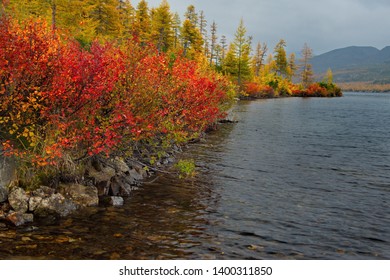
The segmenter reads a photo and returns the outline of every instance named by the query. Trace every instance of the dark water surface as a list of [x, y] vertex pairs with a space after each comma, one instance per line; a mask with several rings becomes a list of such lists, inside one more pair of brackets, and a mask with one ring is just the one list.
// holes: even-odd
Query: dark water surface
[[54, 225], [37, 225], [32, 232], [30, 228], [0, 230], [0, 258], [67, 259], [349, 259], [390, 259], [390, 95], [380, 94], [346, 93], [344, 98], [328, 99], [310, 99], [294, 98], [245, 102], [239, 104], [235, 112], [238, 124], [222, 125], [219, 131], [209, 134], [206, 141], [193, 145], [184, 156], [194, 158], [198, 167], [198, 175], [193, 179], [184, 181], [163, 174], [155, 183], [145, 185], [127, 200], [123, 208], [91, 208], [80, 217], [74, 217], [63, 220]]

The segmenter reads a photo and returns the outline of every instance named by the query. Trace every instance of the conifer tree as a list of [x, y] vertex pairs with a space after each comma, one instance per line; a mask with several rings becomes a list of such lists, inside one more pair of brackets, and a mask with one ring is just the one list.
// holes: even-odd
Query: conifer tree
[[238, 27], [235, 34], [235, 38], [233, 42], [234, 47], [235, 51], [237, 67], [237, 82], [241, 87], [243, 80], [247, 79], [251, 76], [250, 63], [251, 37], [246, 37], [246, 33], [247, 31], [242, 18]]
[[285, 40], [281, 39], [275, 47], [274, 51], [275, 55], [276, 70], [277, 74], [283, 76], [287, 76], [287, 70], [288, 64], [286, 52], [285, 50], [286, 44]]
[[148, 41], [149, 41], [150, 37], [151, 25], [149, 10], [148, 4], [146, 0], [141, 0], [138, 4], [136, 9], [134, 22], [133, 31], [134, 36], [138, 37], [140, 41], [140, 42], [144, 43]]
[[151, 20], [151, 40], [157, 47], [159, 51], [166, 51], [173, 46], [174, 37], [173, 30], [173, 17], [168, 2], [165, 0], [163, 0], [158, 8], [154, 9]]
[[253, 71], [255, 76], [258, 77], [260, 76], [260, 72], [262, 68], [264, 65], [264, 61], [268, 48], [266, 43], [262, 44], [259, 42], [256, 47], [256, 49], [254, 55], [252, 59], [252, 63]]
[[[210, 65], [214, 64], [213, 63], [213, 59], [214, 61], [216, 60], [216, 56], [215, 51], [216, 50], [218, 37], [217, 36], [217, 25], [214, 20], [211, 26], [211, 30], [210, 45]], [[217, 64], [216, 61], [215, 63]]]
[[121, 32], [121, 28], [120, 17], [118, 10], [117, 11], [118, 1], [116, 0], [89, 0], [85, 2], [90, 8], [90, 12], [89, 16], [95, 22], [96, 26], [95, 30], [97, 35], [103, 37], [115, 38], [119, 36]]
[[301, 73], [302, 85], [306, 88], [312, 83], [313, 77], [312, 64], [311, 66], [310, 61], [313, 55], [312, 54], [312, 49], [305, 43], [302, 50], [302, 57], [300, 61], [301, 63]]
[[296, 61], [296, 57], [294, 53], [291, 53], [288, 60], [287, 75], [288, 80], [292, 81], [292, 80], [296, 73], [297, 69]]

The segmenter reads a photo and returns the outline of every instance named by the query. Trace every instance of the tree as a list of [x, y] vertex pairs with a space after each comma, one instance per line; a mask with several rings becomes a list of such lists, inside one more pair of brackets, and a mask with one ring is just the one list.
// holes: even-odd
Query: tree
[[275, 58], [276, 66], [276, 70], [277, 74], [283, 76], [287, 76], [287, 68], [288, 64], [286, 52], [285, 50], [286, 44], [285, 40], [281, 39], [275, 47], [274, 51], [275, 55], [274, 58]]
[[296, 57], [294, 53], [291, 53], [288, 60], [287, 74], [287, 78], [291, 81], [295, 75], [298, 68], [296, 64]]
[[134, 22], [134, 13], [135, 13], [134, 9], [129, 0], [119, 0], [119, 3], [117, 8], [120, 16], [120, 20], [122, 27], [122, 33], [125, 37], [129, 37], [131, 35], [132, 29]]
[[159, 51], [166, 51], [173, 46], [174, 39], [173, 28], [173, 16], [170, 10], [170, 6], [166, 0], [163, 0], [158, 8], [154, 10], [152, 14], [151, 25], [151, 41], [155, 43]]
[[250, 51], [251, 45], [250, 47], [251, 38], [246, 36], [247, 31], [242, 18], [238, 27], [235, 34], [235, 38], [233, 42], [234, 48], [236, 52], [237, 66], [237, 81], [240, 86], [242, 85], [242, 81], [250, 76], [251, 73], [250, 68]]
[[328, 84], [329, 85], [333, 84], [333, 73], [330, 67], [327, 71], [327, 72], [324, 78], [324, 82]]
[[301, 52], [302, 57], [300, 61], [301, 63], [301, 75], [302, 85], [306, 88], [312, 83], [313, 77], [312, 65], [310, 63], [311, 58], [313, 57], [312, 50], [309, 46], [305, 43]]
[[145, 42], [149, 41], [150, 34], [151, 28], [151, 24], [149, 12], [149, 8], [147, 3], [145, 0], [141, 0], [138, 4], [136, 9], [133, 29], [133, 33], [136, 38], [137, 36], [141, 43], [145, 43]]
[[215, 60], [216, 54], [215, 56], [215, 52], [217, 45], [217, 38], [218, 40], [217, 33], [217, 25], [214, 20], [211, 26], [210, 51], [210, 66], [211, 64], [212, 66], [213, 60]]
[[199, 29], [197, 25], [198, 21], [198, 17], [195, 11], [195, 7], [191, 4], [187, 9], [186, 15], [185, 13], [186, 18], [183, 23], [181, 31], [182, 42], [184, 50], [184, 55], [192, 59], [196, 58], [198, 54], [203, 51], [203, 46], [204, 42], [201, 34]]
[[256, 77], [259, 77], [260, 76], [260, 72], [262, 68], [264, 65], [264, 61], [266, 54], [268, 50], [267, 44], [265, 42], [263, 45], [259, 42], [256, 47], [255, 53], [252, 59], [252, 65], [254, 69], [254, 73]]
[[118, 1], [116, 0], [89, 0], [86, 5], [90, 6], [90, 13], [89, 15], [93, 20], [96, 24], [96, 35], [106, 37], [114, 38], [119, 36], [121, 32], [121, 28], [120, 17], [118, 10], [117, 11]]

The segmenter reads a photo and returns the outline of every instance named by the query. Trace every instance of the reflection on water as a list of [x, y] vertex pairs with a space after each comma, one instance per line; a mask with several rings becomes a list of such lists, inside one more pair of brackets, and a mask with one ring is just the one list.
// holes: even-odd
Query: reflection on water
[[164, 174], [154, 183], [145, 185], [127, 200], [124, 208], [92, 208], [77, 216], [62, 220], [53, 225], [36, 225], [23, 228], [7, 230], [0, 228], [0, 258], [67, 259], [390, 259], [390, 213], [389, 209], [390, 169], [390, 95], [347, 94], [343, 99], [306, 99], [294, 98], [274, 100], [263, 100], [242, 103], [235, 109], [239, 124], [222, 126], [219, 130], [208, 135], [207, 141], [192, 145], [184, 156], [195, 158], [199, 172], [193, 180], [182, 180]]

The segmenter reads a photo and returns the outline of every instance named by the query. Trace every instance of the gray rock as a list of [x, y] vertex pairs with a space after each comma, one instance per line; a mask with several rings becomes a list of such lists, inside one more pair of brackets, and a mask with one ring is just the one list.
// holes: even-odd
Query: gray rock
[[34, 216], [33, 218], [33, 214], [30, 214], [18, 212], [15, 212], [8, 214], [6, 218], [7, 220], [16, 226], [19, 226], [24, 225], [24, 224], [33, 222]]
[[64, 197], [69, 199], [71, 200], [76, 204], [82, 207], [84, 207], [97, 206], [99, 202], [98, 195], [98, 191], [96, 187], [91, 186], [87, 186], [76, 184], [60, 184], [59, 191]]
[[37, 196], [42, 198], [46, 198], [49, 197], [55, 193], [55, 190], [52, 188], [45, 186], [41, 186], [41, 187], [33, 191], [32, 194], [33, 196]]
[[129, 176], [137, 181], [140, 181], [144, 179], [144, 177], [142, 173], [135, 169], [131, 169], [129, 173]]
[[30, 196], [29, 203], [29, 211], [33, 212], [33, 211], [37, 210], [36, 209], [42, 201], [44, 198], [40, 196], [32, 196], [31, 198]]
[[129, 166], [126, 164], [124, 160], [119, 158], [115, 158], [113, 161], [113, 165], [114, 165], [116, 171], [119, 172], [124, 173], [128, 173], [130, 170]]
[[62, 194], [58, 193], [46, 198], [42, 199], [41, 203], [38, 205], [34, 212], [34, 214], [35, 214], [40, 217], [55, 216], [65, 217], [77, 210], [78, 208], [76, 204], [70, 200], [65, 198]]
[[124, 199], [122, 197], [118, 196], [111, 196], [109, 201], [110, 205], [118, 207], [119, 206], [123, 206], [124, 203]]
[[0, 185], [0, 203], [5, 202], [8, 198], [8, 188], [7, 188], [4, 186]]
[[107, 196], [109, 194], [111, 182], [109, 181], [103, 181], [96, 184], [96, 187], [98, 191], [98, 196]]
[[23, 189], [18, 187], [14, 187], [10, 192], [8, 198], [9, 203], [14, 210], [18, 212], [27, 212], [28, 208], [29, 204], [28, 206], [29, 197]]
[[101, 182], [107, 182], [111, 181], [111, 177], [112, 179], [116, 174], [116, 172], [114, 168], [110, 167], [103, 167], [102, 166], [101, 171], [98, 171], [93, 167], [92, 166], [87, 168], [87, 172], [88, 176], [92, 178], [94, 182], [95, 185]]
[[11, 182], [15, 179], [15, 170], [16, 170], [14, 161], [9, 158], [1, 156], [2, 152], [0, 147], [0, 203], [6, 201], [7, 199], [8, 191], [8, 187]]

